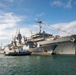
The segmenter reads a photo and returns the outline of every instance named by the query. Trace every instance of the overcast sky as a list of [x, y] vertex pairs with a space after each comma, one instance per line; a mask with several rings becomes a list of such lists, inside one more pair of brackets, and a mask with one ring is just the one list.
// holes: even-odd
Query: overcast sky
[[[16, 34], [17, 29], [20, 29], [22, 34], [22, 35], [29, 36], [31, 35], [30, 30], [34, 33], [38, 32], [38, 26], [36, 22], [33, 21], [41, 20], [47, 24], [49, 24], [47, 25], [42, 25], [42, 30], [45, 30], [47, 33], [58, 34], [62, 36], [68, 35], [68, 33], [67, 32], [70, 32], [70, 34], [76, 34], [76, 0], [0, 0], [0, 43], [5, 43], [5, 44], [9, 43], [12, 38], [12, 36]], [[49, 25], [52, 26], [58, 29], [59, 28], [62, 30], [60, 31], [59, 31], [55, 29], [48, 26]], [[66, 32], [64, 32], [62, 31], [66, 31]]]

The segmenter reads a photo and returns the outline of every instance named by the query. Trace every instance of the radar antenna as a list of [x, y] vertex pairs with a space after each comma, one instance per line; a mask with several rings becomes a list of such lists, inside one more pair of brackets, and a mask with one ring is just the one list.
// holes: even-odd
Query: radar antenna
[[42, 29], [42, 28], [41, 24], [45, 24], [40, 20], [36, 21], [35, 22], [39, 24], [39, 33], [41, 33]]

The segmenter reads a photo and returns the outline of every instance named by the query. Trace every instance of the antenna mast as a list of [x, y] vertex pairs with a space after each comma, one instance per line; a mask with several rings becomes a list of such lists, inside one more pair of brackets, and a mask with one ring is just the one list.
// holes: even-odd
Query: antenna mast
[[39, 33], [41, 33], [42, 29], [41, 30], [42, 27], [40, 23], [39, 26]]

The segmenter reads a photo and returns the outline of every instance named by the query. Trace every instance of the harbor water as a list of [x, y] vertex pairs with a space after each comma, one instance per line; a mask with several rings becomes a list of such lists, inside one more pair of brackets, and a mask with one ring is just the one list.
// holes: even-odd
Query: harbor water
[[0, 75], [76, 75], [76, 55], [48, 55], [50, 56], [46, 55], [47, 56], [41, 55], [37, 55], [23, 56], [5, 56], [2, 54], [0, 54]]

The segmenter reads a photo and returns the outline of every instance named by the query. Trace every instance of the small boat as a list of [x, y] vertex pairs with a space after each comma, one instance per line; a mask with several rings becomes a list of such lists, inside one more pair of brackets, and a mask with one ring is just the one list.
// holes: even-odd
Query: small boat
[[31, 55], [31, 52], [29, 51], [23, 50], [21, 46], [18, 48], [16, 48], [12, 49], [14, 48], [10, 49], [8, 48], [10, 47], [6, 47], [4, 53], [6, 56], [20, 56]]
[[5, 55], [8, 56], [20, 56], [31, 55], [31, 52], [25, 51], [27, 52], [18, 52], [20, 53], [16, 52], [10, 52], [7, 54], [6, 52]]

